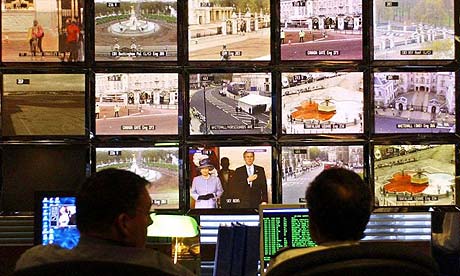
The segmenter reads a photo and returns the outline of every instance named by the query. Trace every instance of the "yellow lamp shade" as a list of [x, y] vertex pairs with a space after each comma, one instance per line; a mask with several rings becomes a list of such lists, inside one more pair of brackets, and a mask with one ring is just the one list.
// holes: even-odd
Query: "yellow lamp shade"
[[182, 215], [163, 215], [151, 214], [151, 218], [153, 222], [147, 229], [147, 237], [194, 237], [199, 234], [198, 225], [196, 221], [193, 217]]

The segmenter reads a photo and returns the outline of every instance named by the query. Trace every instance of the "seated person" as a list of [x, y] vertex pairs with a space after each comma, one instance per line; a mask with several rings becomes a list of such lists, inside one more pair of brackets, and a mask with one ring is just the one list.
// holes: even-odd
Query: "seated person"
[[77, 227], [81, 234], [79, 243], [74, 249], [68, 250], [55, 245], [38, 245], [24, 252], [16, 264], [16, 271], [30, 267], [54, 262], [77, 261], [102, 261], [126, 263], [152, 267], [174, 275], [194, 275], [181, 265], [174, 265], [170, 257], [154, 250], [145, 248], [147, 236], [147, 226], [153, 223], [150, 217], [151, 199], [145, 187], [150, 183], [145, 179], [129, 171], [114, 169], [106, 169], [94, 174], [85, 181], [78, 192], [76, 201], [77, 217]]
[[306, 192], [306, 198], [310, 219], [309, 229], [312, 238], [318, 246], [316, 247], [285, 250], [271, 260], [268, 270], [285, 260], [319, 250], [323, 250], [331, 247], [340, 246], [345, 246], [358, 243], [364, 236], [364, 231], [370, 218], [372, 202], [371, 191], [358, 174], [349, 170], [341, 168], [332, 168], [323, 171], [311, 182]]

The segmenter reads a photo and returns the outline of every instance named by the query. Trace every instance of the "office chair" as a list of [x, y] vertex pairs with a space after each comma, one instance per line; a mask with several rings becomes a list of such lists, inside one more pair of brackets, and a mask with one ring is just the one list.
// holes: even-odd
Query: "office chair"
[[436, 263], [431, 257], [412, 248], [405, 247], [400, 244], [366, 242], [354, 245], [334, 247], [327, 249], [301, 255], [287, 260], [271, 268], [266, 275], [271, 276], [285, 275], [294, 276], [359, 276], [369, 275], [374, 276], [407, 276], [411, 275], [424, 276], [436, 276], [440, 275], [438, 267]]
[[173, 276], [173, 275], [152, 267], [140, 266], [141, 265], [122, 263], [99, 261], [70, 261], [66, 262], [60, 262], [31, 267], [13, 272], [12, 276], [54, 276], [58, 275], [65, 276], [124, 276], [128, 275], [145, 276]]

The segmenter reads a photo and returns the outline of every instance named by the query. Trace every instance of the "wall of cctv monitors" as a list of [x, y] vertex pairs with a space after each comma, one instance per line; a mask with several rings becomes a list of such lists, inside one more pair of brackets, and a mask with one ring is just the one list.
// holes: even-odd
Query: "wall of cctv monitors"
[[[243, 1], [239, 0], [21, 0], [1, 0], [1, 123], [2, 187], [0, 211], [30, 211], [34, 189], [75, 190], [77, 182], [92, 172], [111, 167], [126, 169], [140, 174], [151, 183], [148, 187], [154, 210], [207, 213], [253, 212], [260, 203], [305, 203], [304, 193], [310, 181], [323, 170], [333, 167], [346, 167], [358, 173], [371, 185], [377, 208], [406, 207], [411, 211], [430, 207], [449, 208], [459, 205], [458, 186], [455, 181], [459, 168], [458, 131], [456, 127], [459, 83], [459, 63], [460, 5], [452, 0], [429, 1], [425, 0], [374, 1], [351, 0], [326, 1], [312, 0]], [[253, 164], [252, 170], [247, 171], [244, 164]], [[61, 172], [54, 177], [56, 165]], [[36, 167], [36, 159], [43, 163]]]

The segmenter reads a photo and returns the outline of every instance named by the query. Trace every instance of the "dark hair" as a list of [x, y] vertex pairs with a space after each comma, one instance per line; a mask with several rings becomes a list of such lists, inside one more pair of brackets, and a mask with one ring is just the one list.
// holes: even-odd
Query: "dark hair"
[[371, 193], [369, 187], [364, 182], [360, 176], [354, 172], [343, 168], [332, 168], [323, 171], [311, 182], [306, 192], [307, 207], [309, 208], [311, 221], [315, 224], [320, 235], [331, 241], [358, 240], [364, 238], [364, 231], [369, 220], [371, 212]]
[[255, 158], [255, 154], [254, 151], [250, 151], [246, 150], [243, 152], [243, 156], [244, 156], [248, 153], [251, 153]]
[[128, 213], [135, 210], [139, 199], [144, 189], [149, 182], [145, 179], [136, 174], [129, 171], [116, 169], [105, 169], [90, 176], [81, 186], [76, 198], [77, 218], [77, 227], [81, 232], [90, 231], [99, 231], [103, 232], [108, 230], [118, 215], [122, 213]]

